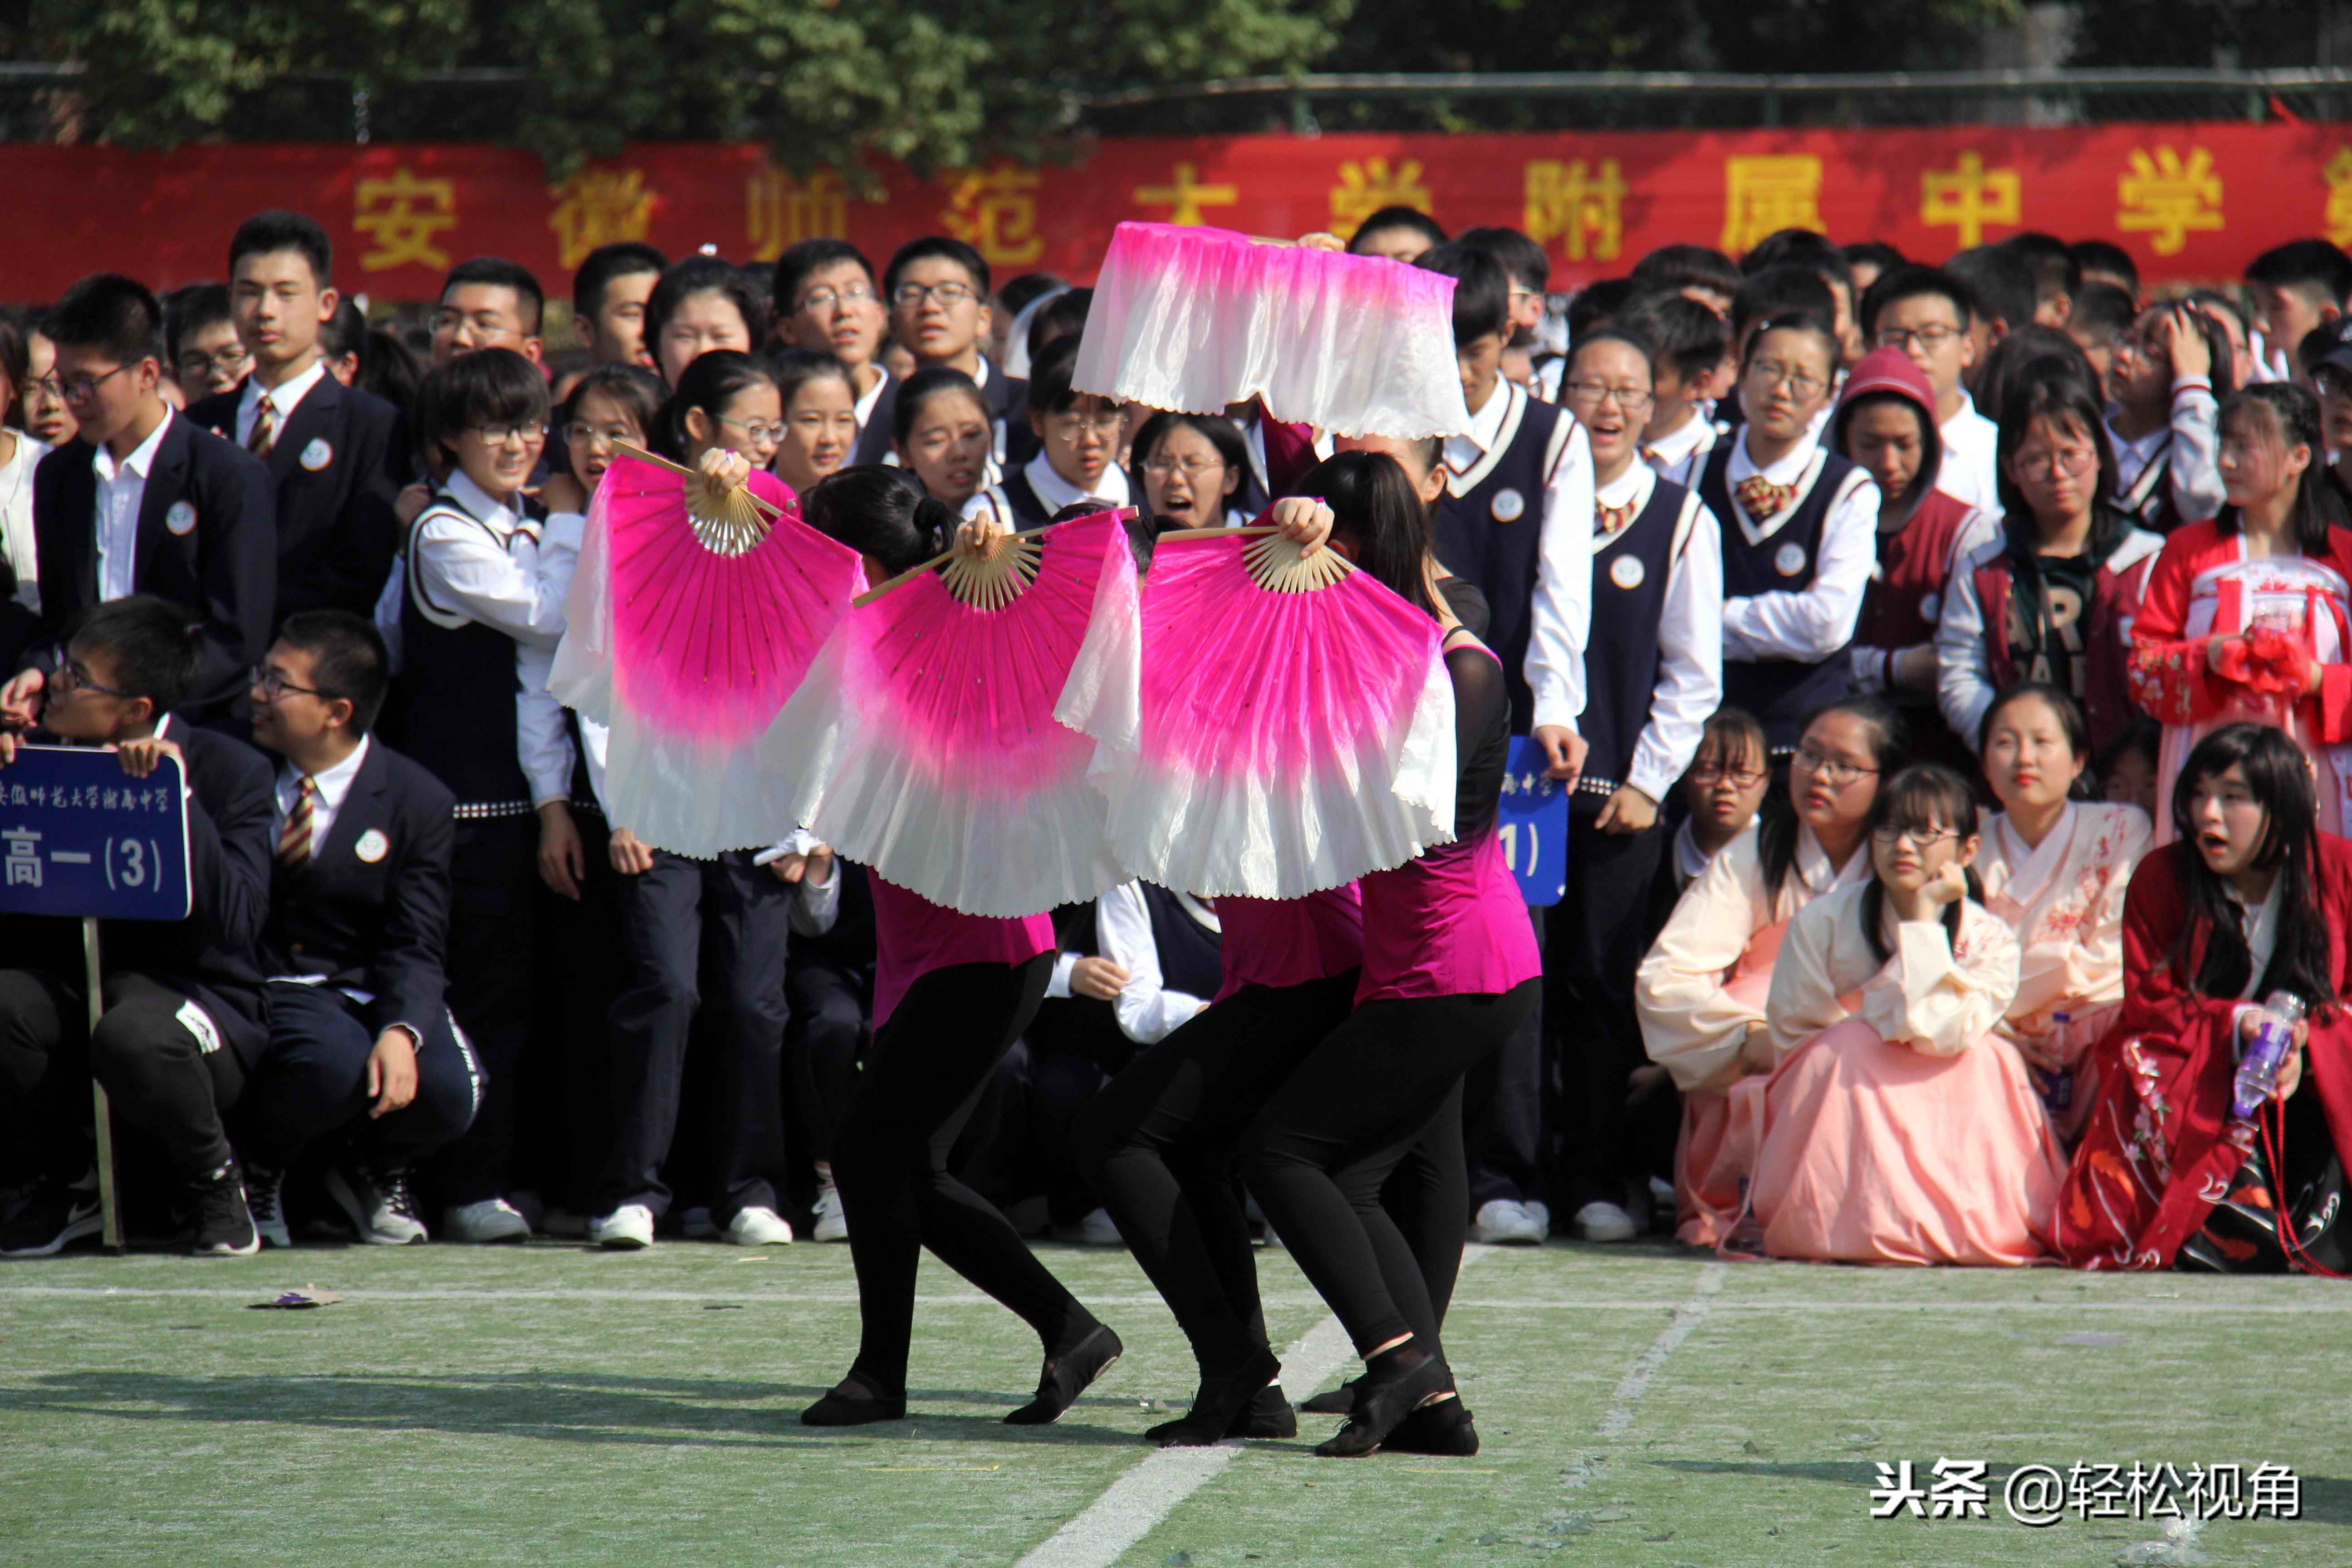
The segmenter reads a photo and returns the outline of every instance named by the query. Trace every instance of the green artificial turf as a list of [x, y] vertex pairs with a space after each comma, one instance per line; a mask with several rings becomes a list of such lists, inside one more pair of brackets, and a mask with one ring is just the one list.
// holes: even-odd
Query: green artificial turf
[[[847, 1249], [807, 1245], [760, 1253], [689, 1242], [620, 1256], [543, 1242], [510, 1249], [308, 1247], [246, 1261], [83, 1255], [0, 1267], [0, 1563], [35, 1564], [803, 1564], [1015, 1563], [1153, 1457], [1139, 1434], [1187, 1402], [1193, 1375], [1181, 1335], [1124, 1252], [1045, 1247], [1040, 1254], [1128, 1342], [1127, 1358], [1056, 1427], [1019, 1431], [999, 1421], [1034, 1387], [1037, 1345], [1020, 1323], [926, 1260], [908, 1423], [836, 1433], [800, 1427], [796, 1413], [846, 1369], [857, 1326]], [[2352, 1296], [2329, 1281], [1722, 1265], [1664, 1247], [1474, 1249], [1448, 1322], [1448, 1349], [1486, 1444], [1475, 1459], [1318, 1460], [1309, 1449], [1335, 1423], [1309, 1416], [1298, 1442], [1248, 1445], [1115, 1560], [1145, 1568], [1263, 1563], [2099, 1564], [2147, 1560], [2162, 1525], [2124, 1517], [2029, 1530], [2006, 1517], [2000, 1479], [2022, 1465], [2284, 1463], [2301, 1476], [2302, 1520], [2210, 1522], [2190, 1547], [2210, 1564], [2352, 1565]], [[1989, 1520], [1871, 1519], [1877, 1464], [1987, 1461]], [[1259, 1253], [1272, 1337], [1289, 1345], [1328, 1316], [1283, 1252]], [[247, 1303], [310, 1284], [347, 1298], [314, 1311], [249, 1311]]]

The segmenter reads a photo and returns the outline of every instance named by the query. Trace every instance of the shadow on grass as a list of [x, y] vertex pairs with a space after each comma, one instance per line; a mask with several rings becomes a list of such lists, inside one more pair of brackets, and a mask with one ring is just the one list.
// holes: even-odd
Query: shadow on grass
[[[1785, 1463], [1717, 1462], [1688, 1460], [1649, 1460], [1654, 1467], [1687, 1473], [1821, 1481], [1853, 1487], [1865, 1491], [1880, 1483], [1875, 1463], [1867, 1459]], [[2300, 1477], [2301, 1521], [2352, 1527], [2352, 1479], [2305, 1475]], [[1987, 1476], [1996, 1485], [1990, 1504], [1997, 1518], [2001, 1505], [1998, 1487], [2019, 1467], [1996, 1462], [1988, 1466]], [[1927, 1484], [1926, 1467], [1921, 1465], [1918, 1483]]]
[[927, 1405], [1023, 1404], [1027, 1396], [965, 1390], [913, 1389], [908, 1421], [846, 1429], [805, 1428], [797, 1424], [799, 1409], [826, 1390], [795, 1384], [534, 1373], [405, 1377], [359, 1375], [230, 1375], [202, 1377], [141, 1372], [92, 1370], [53, 1374], [0, 1389], [0, 1413], [92, 1415], [138, 1422], [211, 1422], [380, 1431], [435, 1431], [598, 1445], [779, 1448], [838, 1447], [859, 1436], [903, 1437], [911, 1425], [928, 1440], [1141, 1447], [1139, 1435], [1067, 1420], [1045, 1427], [1007, 1427], [998, 1417], [925, 1409]]

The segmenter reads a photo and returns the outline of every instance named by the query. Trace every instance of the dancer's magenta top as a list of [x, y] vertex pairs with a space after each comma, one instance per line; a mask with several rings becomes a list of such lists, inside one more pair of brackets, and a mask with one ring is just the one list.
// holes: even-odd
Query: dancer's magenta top
[[1218, 1001], [1251, 984], [1279, 989], [1341, 974], [1363, 962], [1363, 914], [1358, 887], [1354, 883], [1289, 900], [1220, 897], [1214, 903], [1219, 921], [1222, 980]]
[[936, 904], [876, 876], [868, 876], [877, 939], [873, 1026], [878, 1032], [914, 982], [933, 970], [966, 963], [1019, 964], [1055, 948], [1055, 938], [1049, 914], [1040, 912], [1019, 920], [970, 916]]

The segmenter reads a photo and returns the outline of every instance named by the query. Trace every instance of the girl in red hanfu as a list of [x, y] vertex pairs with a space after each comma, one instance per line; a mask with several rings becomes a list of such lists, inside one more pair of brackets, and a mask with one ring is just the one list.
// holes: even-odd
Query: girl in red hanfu
[[[2315, 827], [2316, 804], [2302, 752], [2275, 728], [2243, 721], [2216, 730], [2191, 751], [2171, 795], [2176, 842], [2144, 859], [2130, 884], [2124, 918], [2126, 997], [2120, 1016], [2099, 1047], [2101, 1093], [2044, 1239], [2064, 1261], [2090, 1269], [2205, 1268], [2234, 1272], [2302, 1268], [2337, 1274], [2352, 1267], [2339, 1215], [2344, 1196], [2343, 1150], [2352, 1149], [2352, 1016], [2340, 1000], [2352, 978], [2352, 845]], [[2260, 1001], [2280, 990], [2302, 998], [2311, 1016], [2280, 1069], [2273, 1097], [2247, 1121], [2232, 1117], [2237, 1058], [2261, 1020]]]
[[[2159, 795], [2170, 794], [2188, 752], [2204, 733], [2223, 723], [2249, 719], [2279, 727], [2304, 750], [2316, 781], [2321, 826], [2332, 834], [2352, 833], [2352, 532], [2335, 525], [2319, 458], [2324, 449], [2316, 402], [2306, 390], [2287, 383], [2265, 383], [2233, 395], [2221, 413], [2221, 468], [2230, 502], [2213, 521], [2181, 529], [2167, 541], [2133, 628], [2129, 682], [2138, 705], [2165, 726], [2159, 758]], [[2158, 842], [2169, 842], [2170, 825], [2158, 821]]]

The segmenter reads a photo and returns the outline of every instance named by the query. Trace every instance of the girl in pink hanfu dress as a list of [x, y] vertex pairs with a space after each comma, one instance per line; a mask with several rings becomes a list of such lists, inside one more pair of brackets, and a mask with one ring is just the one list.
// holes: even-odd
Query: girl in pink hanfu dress
[[1753, 1152], [1754, 1116], [1734, 1119], [1732, 1098], [1759, 1089], [1772, 1064], [1765, 1016], [1774, 962], [1790, 919], [1813, 900], [1868, 876], [1864, 828], [1883, 773], [1898, 766], [1906, 743], [1901, 718], [1884, 699], [1864, 696], [1834, 702], [1812, 717], [1791, 760], [1786, 790], [1769, 796], [1758, 823], [1718, 853], [1684, 894], [1636, 973], [1636, 1009], [1650, 1059], [1666, 1067], [1683, 1093], [1683, 1120], [1674, 1160], [1678, 1238], [1689, 1246], [1714, 1247], [1727, 1235], [1738, 1209]]
[[[2159, 759], [2158, 797], [2168, 799], [2186, 754], [2205, 734], [2225, 723], [2248, 719], [2279, 728], [2297, 742], [2313, 767], [2325, 832], [2352, 834], [2352, 532], [2332, 523], [2316, 401], [2292, 383], [2264, 383], [2233, 395], [2221, 410], [2221, 469], [2229, 501], [2217, 518], [2172, 533], [2155, 568], [2132, 634], [2131, 687], [2139, 705], [2165, 726]], [[2170, 842], [2171, 823], [2159, 818], [2156, 841]]]
[[2010, 924], [2021, 947], [2018, 993], [1996, 1032], [2019, 1050], [2063, 1144], [2070, 1150], [2078, 1140], [2098, 1090], [2095, 1047], [2124, 1000], [2122, 911], [2132, 870], [2151, 844], [2152, 826], [2147, 813], [2136, 805], [2088, 803], [2074, 797], [2089, 759], [2088, 722], [2072, 697], [2053, 686], [2028, 683], [2001, 693], [1987, 711], [1979, 742], [1982, 768], [2004, 810], [1985, 823], [1975, 865], [1987, 910]]
[[1749, 1208], [1765, 1253], [1775, 1258], [1874, 1263], [2021, 1265], [2043, 1255], [2034, 1233], [2054, 1205], [2067, 1167], [2019, 1054], [1995, 1033], [2017, 991], [2020, 951], [2012, 931], [1973, 899], [1976, 809], [1967, 782], [1938, 763], [1908, 768], [1879, 790], [1870, 819], [1871, 879], [1811, 903], [1792, 921], [1776, 964], [1768, 1008], [1771, 1043], [1783, 1058], [1766, 1084]]

